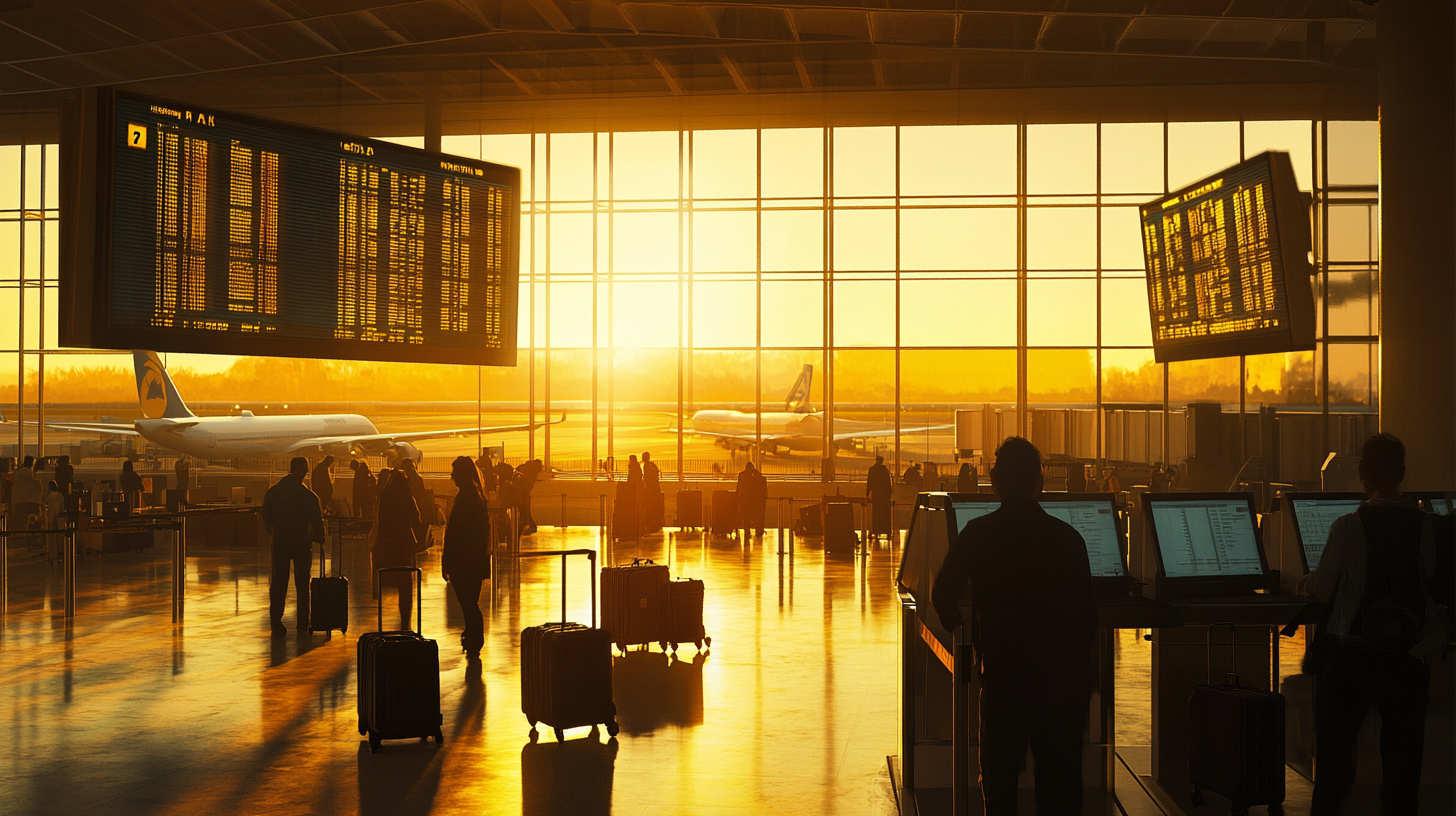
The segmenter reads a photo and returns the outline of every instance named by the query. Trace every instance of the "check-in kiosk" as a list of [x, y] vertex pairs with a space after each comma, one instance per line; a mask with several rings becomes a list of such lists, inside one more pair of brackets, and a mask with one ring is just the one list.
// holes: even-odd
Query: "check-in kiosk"
[[[1232, 637], [1241, 684], [1265, 690], [1273, 689], [1278, 668], [1278, 628], [1314, 619], [1312, 605], [1279, 592], [1279, 572], [1270, 570], [1261, 541], [1254, 498], [1250, 493], [1174, 493], [1144, 495], [1144, 527], [1156, 564], [1154, 596], [1185, 611], [1184, 627], [1153, 629], [1151, 662], [1152, 778], [1176, 804], [1189, 803], [1193, 791], [1188, 779], [1188, 704], [1194, 686], [1213, 679], [1218, 683], [1231, 668], [1228, 638]], [[1232, 634], [1222, 626], [1214, 633], [1217, 648], [1208, 651], [1209, 624], [1230, 622], [1238, 627]]]
[[1418, 492], [1407, 492], [1403, 494], [1405, 498], [1417, 501], [1424, 510], [1439, 515], [1449, 515], [1452, 511], [1452, 501], [1456, 494], [1445, 492], [1416, 491]]
[[1294, 594], [1299, 580], [1317, 567], [1332, 526], [1337, 518], [1357, 510], [1365, 497], [1361, 493], [1328, 493], [1284, 492], [1279, 497], [1280, 534], [1277, 560], [1272, 566], [1279, 570], [1281, 593], [1288, 595]]
[[[902, 556], [898, 581], [902, 608], [901, 742], [897, 780], [902, 812], [924, 814], [976, 812], [980, 798], [975, 782], [979, 684], [969, 645], [960, 644], [941, 625], [931, 605], [931, 587], [952, 542], [970, 520], [996, 511], [1000, 498], [989, 494], [926, 493], [918, 496]], [[1127, 566], [1124, 530], [1111, 494], [1044, 494], [1041, 503], [1044, 510], [1076, 527], [1087, 543], [1102, 629], [1096, 648], [1098, 683], [1091, 696], [1084, 745], [1083, 775], [1085, 811], [1089, 816], [1121, 813], [1116, 801], [1113, 657], [1113, 629], [1180, 625], [1184, 611], [1175, 605], [1139, 596]], [[1029, 801], [1035, 777], [1024, 773], [1021, 784]], [[975, 599], [962, 596], [960, 604], [967, 619]]]

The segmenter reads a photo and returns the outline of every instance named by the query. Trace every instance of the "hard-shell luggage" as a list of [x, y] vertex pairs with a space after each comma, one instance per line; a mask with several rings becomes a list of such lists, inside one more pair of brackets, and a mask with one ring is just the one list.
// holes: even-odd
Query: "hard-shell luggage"
[[810, 536], [817, 536], [822, 535], [821, 505], [817, 504], [812, 504], [799, 508], [798, 522], [794, 530], [797, 535]]
[[635, 559], [630, 565], [606, 567], [601, 570], [603, 628], [609, 633], [613, 642], [625, 653], [627, 646], [658, 643], [667, 649], [667, 601], [666, 586], [671, 582], [668, 566], [655, 564], [650, 560]]
[[675, 522], [677, 527], [684, 530], [695, 529], [700, 529], [703, 525], [702, 506], [702, 490], [679, 490], [676, 494], [676, 513]]
[[640, 506], [640, 520], [643, 534], [650, 534], [660, 532], [664, 525], [664, 513], [665, 498], [663, 492], [643, 491]]
[[853, 556], [859, 545], [858, 533], [855, 529], [853, 507], [848, 502], [832, 502], [825, 506], [824, 536], [826, 553], [839, 556]]
[[613, 505], [613, 535], [616, 540], [635, 539], [641, 535], [640, 520], [640, 502], [641, 490], [635, 485], [624, 482], [617, 485], [615, 499]]
[[724, 535], [734, 534], [740, 526], [739, 521], [738, 496], [736, 491], [721, 491], [713, 491], [710, 524], [710, 533]]
[[[361, 634], [357, 643], [359, 733], [368, 737], [372, 753], [380, 750], [382, 740], [433, 737], [438, 745], [443, 743], [440, 697], [438, 650], [436, 641], [423, 638], [422, 629], [382, 631], [383, 591], [379, 597], [378, 616], [380, 631]], [[386, 567], [379, 570], [381, 581], [384, 572], [413, 572], [416, 576], [416, 600], [417, 628], [423, 616], [419, 601], [422, 588], [422, 571], [415, 567]]]
[[676, 651], [678, 645], [692, 643], [700, 651], [711, 644], [711, 638], [706, 635], [703, 620], [705, 585], [701, 579], [683, 579], [669, 582], [664, 586], [666, 597], [666, 628], [665, 636], [670, 651]]
[[592, 573], [592, 628], [569, 622], [555, 622], [525, 629], [521, 634], [521, 704], [523, 713], [534, 728], [538, 721], [554, 728], [558, 741], [564, 741], [564, 729], [573, 727], [605, 724], [608, 735], [615, 736], [619, 731], [613, 694], [611, 640], [607, 630], [596, 628], [596, 554], [594, 550], [579, 549], [547, 552], [522, 552], [520, 557], [557, 556], [563, 558], [562, 619], [566, 617], [565, 558], [571, 555], [587, 555], [590, 561]]
[[349, 603], [347, 578], [339, 573], [341, 561], [342, 526], [335, 524], [333, 531], [336, 542], [334, 564], [335, 576], [325, 577], [325, 545], [320, 545], [319, 575], [310, 579], [310, 604], [309, 629], [311, 633], [329, 633], [336, 628], [342, 634], [347, 632]]
[[[1195, 686], [1189, 702], [1189, 781], [1193, 784], [1192, 804], [1195, 809], [1202, 804], [1204, 791], [1211, 791], [1230, 799], [1233, 814], [1247, 814], [1250, 805], [1267, 805], [1270, 814], [1281, 814], [1285, 794], [1285, 699], [1282, 694], [1239, 685], [1237, 674], [1229, 671], [1225, 685], [1202, 684]], [[1212, 624], [1209, 628], [1208, 642], [1211, 666], [1212, 629], [1225, 625], [1234, 630], [1234, 624]]]

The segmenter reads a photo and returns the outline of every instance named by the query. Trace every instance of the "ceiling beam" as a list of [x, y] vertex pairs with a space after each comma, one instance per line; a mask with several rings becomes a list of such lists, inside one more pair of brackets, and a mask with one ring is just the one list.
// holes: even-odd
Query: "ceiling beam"
[[753, 89], [747, 81], [739, 65], [731, 57], [723, 53], [719, 53], [720, 60], [738, 90], [743, 93], [751, 93]]
[[527, 0], [530, 4], [543, 18], [550, 25], [558, 32], [568, 32], [575, 31], [576, 27], [572, 24], [560, 7], [552, 0]]
[[488, 58], [488, 60], [493, 67], [513, 82], [521, 91], [530, 96], [538, 96], [541, 94], [537, 90], [523, 80], [514, 72], [504, 67], [500, 63], [493, 59]]
[[653, 57], [650, 61], [660, 74], [667, 84], [672, 93], [676, 95], [681, 95], [685, 93], [685, 90], [677, 78], [671, 73], [666, 65], [659, 58]]
[[794, 61], [801, 84], [804, 90], [813, 90], [813, 85], [806, 65], [803, 60], [801, 55], [795, 52]]

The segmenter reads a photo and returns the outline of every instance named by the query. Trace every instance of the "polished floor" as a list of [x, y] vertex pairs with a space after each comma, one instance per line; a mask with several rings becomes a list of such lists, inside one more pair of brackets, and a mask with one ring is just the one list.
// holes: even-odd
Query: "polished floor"
[[[61, 611], [61, 569], [11, 546], [9, 611], [0, 622], [0, 814], [427, 814], [890, 814], [896, 811], [885, 758], [898, 750], [898, 603], [893, 588], [899, 550], [884, 547], [854, 561], [826, 559], [812, 538], [783, 556], [773, 535], [746, 547], [734, 539], [664, 536], [604, 547], [601, 563], [623, 563], [637, 556], [671, 564], [672, 575], [707, 581], [706, 623], [713, 647], [700, 655], [689, 645], [672, 658], [654, 649], [615, 658], [615, 691], [622, 734], [573, 728], [561, 744], [546, 728], [532, 735], [519, 706], [518, 643], [521, 628], [560, 617], [560, 558], [504, 559], [481, 596], [488, 634], [481, 661], [469, 662], [454, 648], [463, 619], [437, 569], [438, 549], [424, 554], [424, 633], [440, 642], [445, 743], [395, 742], [373, 755], [356, 730], [355, 637], [377, 626], [364, 541], [346, 541], [340, 562], [352, 585], [351, 629], [347, 635], [270, 637], [267, 627], [268, 550], [195, 546], [189, 552], [185, 625], [170, 624], [170, 553], [163, 545], [139, 554], [90, 555], [78, 563], [78, 616], [68, 626]], [[1133, 773], [1146, 773], [1149, 741], [1149, 647], [1139, 632], [1123, 631], [1117, 636], [1117, 743]], [[524, 546], [542, 550], [603, 547], [595, 528], [544, 529]], [[586, 559], [572, 558], [567, 569], [567, 617], [590, 621]], [[1291, 771], [1289, 813], [1307, 813], [1309, 785]], [[1197, 811], [1198, 816], [1229, 813], [1227, 804], [1215, 800]], [[1301, 651], [1292, 643], [1281, 655], [1289, 674]], [[394, 604], [385, 602], [385, 625], [393, 628]]]

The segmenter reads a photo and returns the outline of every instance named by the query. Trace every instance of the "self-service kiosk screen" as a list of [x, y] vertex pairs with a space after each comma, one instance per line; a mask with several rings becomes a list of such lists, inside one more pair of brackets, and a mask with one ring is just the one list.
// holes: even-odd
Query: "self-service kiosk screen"
[[1447, 498], [1433, 498], [1425, 502], [1432, 512], [1439, 515], [1447, 515], [1450, 511]]
[[1041, 506], [1048, 514], [1068, 523], [1082, 535], [1086, 545], [1093, 578], [1113, 577], [1126, 577], [1115, 520], [1115, 512], [1110, 501], [1067, 501], [1063, 502], [1043, 502]]
[[991, 501], [976, 501], [972, 502], [953, 502], [957, 529], [957, 533], [964, 530], [969, 521], [989, 514], [999, 508], [999, 502]]
[[1291, 503], [1307, 565], [1310, 571], [1316, 569], [1329, 535], [1330, 528], [1338, 517], [1357, 511], [1361, 502], [1357, 499], [1293, 499]]
[[1165, 574], [1170, 578], [1257, 576], [1264, 574], [1256, 537], [1255, 523], [1248, 501], [1242, 498], [1158, 501], [1150, 507]]

